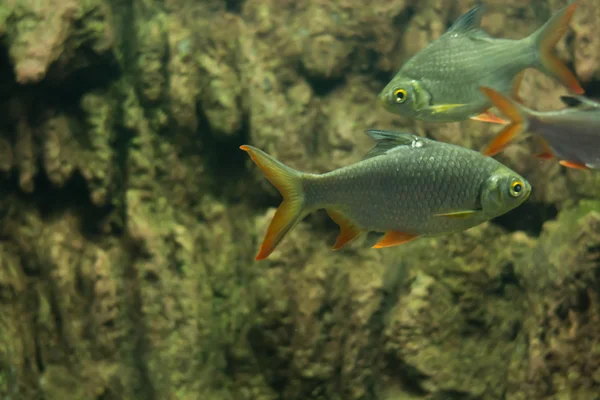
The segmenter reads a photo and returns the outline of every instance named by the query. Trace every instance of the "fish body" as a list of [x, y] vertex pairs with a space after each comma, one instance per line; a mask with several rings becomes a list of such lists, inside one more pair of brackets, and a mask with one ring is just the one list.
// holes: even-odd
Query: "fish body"
[[482, 88], [482, 92], [488, 96], [495, 106], [510, 119], [511, 123], [502, 130], [484, 151], [486, 155], [493, 156], [502, 150], [519, 134], [527, 131], [539, 137], [546, 148], [546, 152], [540, 155], [541, 158], [558, 158], [563, 165], [568, 167], [600, 169], [600, 104], [590, 99], [580, 96], [563, 96], [563, 101], [570, 107], [556, 111], [543, 112], [531, 110], [490, 88]]
[[333, 249], [338, 249], [365, 231], [384, 232], [384, 237], [373, 247], [389, 247], [422, 236], [431, 236], [463, 231], [505, 213], [521, 204], [529, 195], [531, 188], [525, 179], [495, 160], [475, 151], [405, 133], [372, 130], [366, 132], [378, 142], [362, 161], [324, 174], [309, 174], [293, 170], [253, 146], [242, 146], [283, 196], [284, 200], [278, 209], [269, 227], [257, 259], [266, 258], [289, 230], [305, 216], [318, 209], [325, 209], [342, 230]]
[[379, 99], [387, 110], [393, 113], [425, 121], [448, 122], [474, 119], [487, 120], [486, 113], [492, 104], [478, 89], [482, 86], [490, 87], [504, 94], [512, 93], [516, 95], [525, 69], [535, 68], [557, 79], [575, 93], [583, 93], [583, 89], [571, 72], [553, 53], [553, 47], [566, 30], [576, 7], [574, 3], [557, 12], [546, 24], [528, 37], [518, 40], [493, 38], [480, 28], [480, 24], [484, 7], [478, 6], [461, 16], [448, 31], [428, 45], [408, 60], [379, 94]]

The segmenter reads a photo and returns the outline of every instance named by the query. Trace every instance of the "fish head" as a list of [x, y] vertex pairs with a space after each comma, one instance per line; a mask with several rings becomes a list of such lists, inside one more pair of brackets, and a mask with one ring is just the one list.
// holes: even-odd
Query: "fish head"
[[423, 109], [429, 107], [431, 99], [431, 95], [422, 85], [419, 81], [398, 75], [387, 84], [378, 96], [380, 102], [386, 110], [392, 113], [408, 117], [417, 117]]
[[481, 188], [481, 206], [484, 212], [491, 218], [499, 216], [521, 205], [530, 195], [532, 188], [528, 181], [515, 172], [503, 166], [490, 176], [483, 184]]

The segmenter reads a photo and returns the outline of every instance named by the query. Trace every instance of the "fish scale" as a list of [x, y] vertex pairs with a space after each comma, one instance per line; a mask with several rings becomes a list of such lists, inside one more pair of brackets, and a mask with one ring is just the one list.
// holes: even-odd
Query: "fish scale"
[[492, 105], [489, 99], [480, 92], [479, 88], [483, 86], [492, 88], [504, 94], [516, 94], [524, 70], [534, 68], [558, 80], [575, 93], [582, 94], [583, 90], [574, 75], [554, 53], [553, 48], [566, 30], [578, 3], [573, 3], [558, 11], [539, 29], [529, 36], [519, 40], [493, 38], [480, 28], [480, 24], [484, 7], [479, 5], [463, 15], [441, 36], [430, 43], [407, 61], [379, 94], [379, 100], [388, 111], [407, 117], [426, 121], [451, 122], [473, 119], [498, 123], [506, 122], [488, 111]]
[[424, 53], [419, 55], [400, 70], [398, 74], [414, 79], [422, 79], [424, 89], [432, 93], [435, 102], [444, 103], [467, 103], [475, 99], [485, 99], [478, 89], [480, 84], [488, 83], [488, 76], [492, 78], [496, 87], [505, 92], [511, 89], [514, 76], [526, 66], [534, 64], [536, 55], [530, 49], [531, 45], [525, 42], [509, 41], [502, 41], [498, 39], [499, 43], [474, 42], [466, 37], [455, 37], [441, 40]]
[[[325, 209], [342, 230], [334, 248], [340, 248], [362, 232], [371, 231], [387, 233], [375, 247], [386, 247], [421, 236], [429, 236], [462, 231], [498, 216], [521, 204], [529, 195], [531, 188], [525, 179], [497, 161], [478, 152], [447, 143], [439, 142], [405, 133], [382, 131], [366, 131], [378, 142], [362, 161], [324, 174], [308, 174], [293, 170], [258, 149], [248, 146], [241, 146], [282, 194], [284, 199], [268, 229], [257, 260], [267, 257], [287, 232], [307, 214], [319, 209]], [[519, 184], [519, 192], [515, 195], [509, 194], [513, 184]]]

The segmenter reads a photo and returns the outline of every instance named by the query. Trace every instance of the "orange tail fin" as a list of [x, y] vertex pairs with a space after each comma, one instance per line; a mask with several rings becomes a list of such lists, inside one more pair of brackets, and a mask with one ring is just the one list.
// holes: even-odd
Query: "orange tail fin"
[[304, 195], [302, 183], [303, 174], [283, 164], [259, 149], [248, 145], [244, 145], [239, 148], [249, 153], [251, 158], [262, 171], [268, 179], [282, 195], [283, 199], [274, 216], [268, 228], [259, 252], [256, 257], [256, 260], [262, 260], [269, 256], [284, 237], [305, 215], [304, 204]]
[[494, 139], [483, 152], [485, 154], [489, 156], [493, 156], [503, 150], [515, 136], [525, 130], [527, 126], [527, 121], [524, 115], [522, 107], [512, 100], [493, 89], [486, 87], [479, 88], [505, 116], [509, 118], [510, 124], [503, 129]]
[[577, 79], [574, 75], [567, 67], [554, 53], [554, 47], [567, 30], [572, 17], [578, 4], [574, 3], [562, 9], [552, 16], [550, 20], [533, 34], [539, 52], [540, 62], [538, 69], [547, 74], [554, 77], [574, 93], [583, 94], [584, 90], [580, 85]]

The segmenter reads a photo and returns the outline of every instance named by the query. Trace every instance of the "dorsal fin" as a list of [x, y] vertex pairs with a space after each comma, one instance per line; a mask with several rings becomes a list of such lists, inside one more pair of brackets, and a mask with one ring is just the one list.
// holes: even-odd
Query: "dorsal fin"
[[371, 129], [364, 132], [378, 143], [365, 155], [363, 159], [366, 159], [382, 155], [394, 148], [401, 146], [415, 145], [417, 142], [423, 144], [422, 138], [413, 134], [387, 130], [383, 130]]
[[563, 103], [569, 107], [579, 107], [587, 109], [592, 108], [600, 108], [600, 104], [594, 101], [583, 96], [572, 95], [570, 96], [561, 96], [560, 98]]
[[486, 36], [488, 35], [480, 29], [482, 17], [485, 10], [485, 6], [481, 4], [472, 8], [468, 11], [459, 17], [450, 27], [447, 32], [458, 33], [464, 33], [477, 31], [477, 33]]

